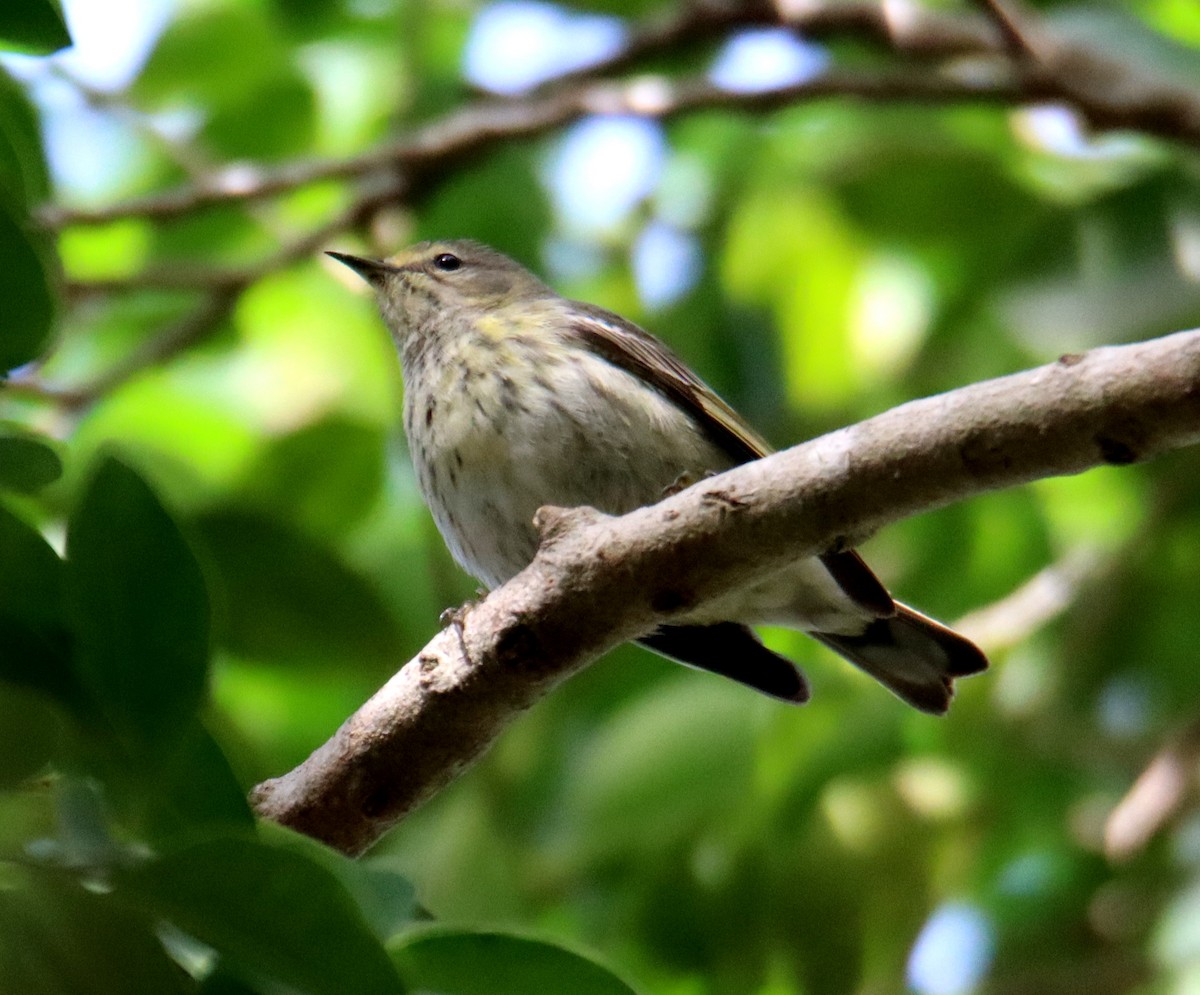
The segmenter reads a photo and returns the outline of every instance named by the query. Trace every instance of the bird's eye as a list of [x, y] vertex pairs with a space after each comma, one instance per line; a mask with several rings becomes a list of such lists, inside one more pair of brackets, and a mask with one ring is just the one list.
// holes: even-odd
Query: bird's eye
[[447, 272], [451, 272], [459, 269], [462, 265], [462, 260], [456, 255], [449, 253], [442, 253], [434, 257], [433, 262], [438, 269]]

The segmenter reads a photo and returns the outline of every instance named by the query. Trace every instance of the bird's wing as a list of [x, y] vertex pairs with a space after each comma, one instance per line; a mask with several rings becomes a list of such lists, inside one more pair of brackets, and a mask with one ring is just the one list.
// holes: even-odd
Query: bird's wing
[[576, 302], [572, 306], [578, 315], [569, 332], [589, 349], [609, 362], [649, 384], [690, 415], [710, 438], [736, 465], [760, 458], [771, 452], [771, 446], [757, 433], [722, 399], [661, 342], [634, 324], [613, 313], [592, 305]]
[[[772, 447], [745, 420], [661, 342], [636, 325], [607, 310], [581, 302], [573, 302], [572, 309], [577, 316], [568, 332], [594, 353], [650, 385], [691, 416], [714, 444], [724, 451], [736, 465], [769, 455]], [[851, 549], [825, 553], [819, 558], [841, 589], [861, 607], [880, 617], [891, 616], [896, 610], [893, 598], [856, 551]]]

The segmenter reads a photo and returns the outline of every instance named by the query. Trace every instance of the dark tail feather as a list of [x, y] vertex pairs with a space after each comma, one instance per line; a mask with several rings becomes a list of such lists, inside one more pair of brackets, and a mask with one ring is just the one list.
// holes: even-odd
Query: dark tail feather
[[766, 648], [748, 626], [727, 622], [705, 626], [666, 626], [637, 641], [643, 645], [679, 662], [726, 677], [773, 697], [794, 703], [805, 703], [811, 694], [806, 678], [790, 660]]
[[816, 632], [811, 635], [878, 680], [902, 699], [919, 710], [934, 714], [945, 714], [953, 694], [953, 679], [982, 672], [989, 664], [982, 651], [969, 640], [943, 625], [898, 602], [897, 613], [893, 617], [875, 619], [858, 637]]

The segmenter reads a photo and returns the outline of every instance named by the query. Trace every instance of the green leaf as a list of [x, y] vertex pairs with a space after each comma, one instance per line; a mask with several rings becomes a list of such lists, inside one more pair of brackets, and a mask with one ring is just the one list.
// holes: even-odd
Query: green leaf
[[192, 719], [181, 732], [176, 743], [156, 751], [153, 757], [133, 757], [113, 752], [104, 741], [85, 740], [80, 758], [94, 782], [103, 786], [106, 813], [121, 826], [157, 844], [195, 838], [196, 831], [249, 833], [255, 825], [245, 795], [220, 747], [200, 721]]
[[101, 463], [69, 523], [66, 586], [68, 614], [76, 640], [78, 670], [103, 715], [128, 746], [151, 749], [174, 741], [186, 730], [204, 695], [208, 657], [208, 602], [200, 570], [183, 536], [149, 487], [128, 467], [110, 457]]
[[266, 80], [252, 89], [248, 89], [215, 111], [202, 135], [206, 143], [229, 158], [277, 159], [285, 155], [304, 152], [312, 148], [316, 106], [312, 89], [300, 73], [284, 73]]
[[340, 12], [340, 0], [271, 0], [271, 5], [275, 10], [275, 19], [289, 35], [299, 38], [330, 36], [332, 27], [338, 24]]
[[543, 184], [538, 182], [535, 161], [529, 148], [514, 147], [497, 151], [444, 177], [420, 214], [414, 238], [444, 238], [449, 233], [463, 230], [463, 218], [471, 218], [471, 235], [531, 265], [540, 257], [541, 232], [550, 226], [551, 211]]
[[217, 573], [222, 588], [221, 639], [234, 651], [250, 657], [315, 663], [354, 660], [393, 664], [399, 657], [399, 638], [395, 624], [378, 593], [366, 579], [346, 565], [333, 548], [285, 524], [260, 516], [231, 512], [203, 517], [198, 523], [202, 540]]
[[47, 0], [17, 0], [6, 4], [0, 10], [0, 48], [35, 55], [46, 55], [70, 45], [71, 40], [59, 6]]
[[[287, 52], [277, 31], [257, 5], [239, 4], [190, 10], [171, 23], [164, 33], [133, 88], [137, 99], [152, 104], [166, 104], [184, 97], [209, 109], [240, 100], [242, 95], [287, 69]], [[269, 108], [260, 108], [259, 114], [270, 114]]]
[[393, 995], [404, 990], [389, 959], [346, 890], [329, 871], [302, 856], [246, 839], [216, 839], [190, 846], [118, 876], [116, 893], [136, 902], [217, 951], [237, 973], [245, 973], [251, 981], [261, 977], [274, 979], [310, 995], [354, 993], [358, 995]]
[[0, 329], [0, 375], [37, 357], [45, 348], [55, 310], [55, 303], [44, 254], [35, 244], [34, 238], [25, 228], [4, 197], [0, 197], [0, 258], [5, 262], [0, 268], [0, 298], [4, 303], [5, 312], [3, 325]]
[[48, 172], [42, 145], [39, 119], [24, 90], [0, 69], [0, 189], [14, 199], [15, 204], [26, 210], [44, 200], [49, 190]]
[[0, 434], [0, 487], [29, 492], [37, 490], [56, 480], [61, 476], [63, 468], [62, 462], [56, 451], [35, 436], [23, 434]]
[[414, 887], [407, 878], [385, 866], [373, 863], [369, 857], [363, 860], [352, 859], [312, 839], [268, 821], [261, 826], [262, 838], [280, 849], [293, 852], [319, 864], [331, 872], [351, 894], [364, 917], [380, 940], [387, 941], [413, 920], [417, 909]]
[[84, 696], [70, 666], [68, 638], [63, 623], [63, 564], [44, 536], [0, 505], [0, 562], [5, 566], [0, 572], [0, 678], [45, 691], [67, 704], [79, 706]]
[[[157, 772], [156, 782], [152, 789], [161, 812], [158, 828], [162, 834], [200, 826], [250, 830], [254, 821], [244, 792], [218, 743], [201, 723], [195, 721], [179, 746]], [[146, 774], [142, 769], [139, 781], [145, 791]]]
[[569, 992], [573, 995], [634, 995], [634, 989], [596, 961], [550, 942], [493, 932], [470, 932], [436, 927], [423, 930], [392, 947], [392, 956], [409, 988], [446, 995], [528, 995], [532, 993]]
[[200, 995], [262, 995], [262, 990], [251, 985], [227, 970], [219, 963], [216, 968], [202, 980], [199, 989]]
[[[832, 201], [821, 190], [765, 185], [741, 202], [731, 225], [724, 253], [724, 282], [735, 297], [746, 302], [769, 305], [779, 328], [789, 399], [798, 407], [836, 406], [859, 384], [849, 340], [853, 285], [864, 258], [863, 245]], [[764, 259], [763, 244], [773, 247]]]
[[165, 995], [194, 991], [194, 986], [180, 968], [170, 960], [145, 918], [106, 897], [89, 892], [58, 876], [5, 866], [4, 883], [11, 887], [0, 888], [0, 982], [5, 992], [51, 995]]
[[0, 789], [13, 788], [43, 768], [57, 753], [63, 729], [62, 714], [49, 697], [27, 688], [22, 688], [0, 680]]
[[[667, 846], [691, 826], [708, 824], [734, 811], [753, 768], [753, 717], [762, 704], [756, 696], [717, 680], [695, 675], [681, 676], [640, 697], [616, 714], [594, 738], [572, 771], [565, 807], [577, 821], [583, 845], [603, 853], [630, 848]], [[646, 834], [642, 827], [647, 822], [656, 826], [655, 834]]]
[[329, 418], [274, 439], [245, 475], [247, 495], [257, 508], [276, 517], [283, 511], [311, 534], [338, 535], [357, 524], [378, 501], [385, 474], [386, 438], [382, 428], [342, 418]]

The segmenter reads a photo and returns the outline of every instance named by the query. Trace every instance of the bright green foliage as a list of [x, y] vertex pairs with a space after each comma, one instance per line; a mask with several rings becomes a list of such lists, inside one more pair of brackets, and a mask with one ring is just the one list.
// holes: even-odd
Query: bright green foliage
[[[807, 666], [815, 699], [795, 710], [625, 646], [569, 682], [507, 730], [490, 754], [356, 863], [275, 827], [253, 826], [247, 790], [300, 762], [435, 632], [440, 611], [475, 597], [475, 584], [455, 569], [419, 500], [399, 429], [400, 381], [392, 346], [365, 289], [317, 250], [381, 254], [419, 237], [476, 236], [532, 265], [564, 293], [618, 310], [660, 335], [781, 447], [904, 402], [1083, 351], [1200, 324], [1200, 208], [1194, 147], [1136, 133], [1079, 133], [1061, 116], [966, 100], [939, 106], [829, 98], [753, 114], [728, 105], [649, 126], [656, 159], [633, 205], [591, 223], [566, 208], [554, 168], [585, 122], [491, 143], [412, 171], [403, 199], [352, 220], [355, 198], [395, 181], [390, 164], [359, 181], [342, 171], [268, 197], [59, 225], [49, 208], [104, 207], [190, 185], [237, 190], [276, 169], [353, 159], [478, 100], [463, 70], [481, 15], [500, 5], [380, 0], [200, 0], [174, 6], [127, 86], [93, 86], [87, 118], [64, 118], [38, 82], [45, 62], [24, 59], [0, 69], [0, 377], [0, 566], [0, 991], [94, 993], [550, 992], [677, 995], [829, 995], [906, 990], [909, 958], [926, 924], [957, 915], [981, 932], [933, 939], [952, 965], [977, 955], [975, 979], [949, 991], [1186, 995], [1200, 978], [1199, 862], [1194, 797], [1200, 632], [1200, 462], [1195, 451], [994, 494], [901, 522], [865, 543], [864, 553], [901, 598], [949, 621], [997, 603], [1049, 568], [1032, 597], [974, 624], [995, 666], [967, 682], [943, 721], [916, 714], [799, 634], [768, 631], [766, 639]], [[1200, 9], [1189, 0], [1047, 2], [1032, 5], [1062, 32], [1170, 85], [1198, 88]], [[1105, 821], [1158, 752], [1179, 758], [1184, 794], [1122, 861], [1105, 855]], [[47, 54], [69, 42], [56, 2], [0, 2], [0, 49]], [[633, 261], [639, 240], [662, 229], [685, 240], [696, 270], [656, 302]], [[939, 71], [841, 32], [819, 40], [839, 69]], [[574, 32], [601, 15], [632, 25], [676, 11], [671, 3], [585, 0], [555, 8]], [[684, 80], [706, 73], [721, 42], [686, 40], [633, 68]], [[598, 151], [586, 200], [598, 199], [632, 154]], [[196, 309], [232, 276], [245, 283], [197, 326]], [[975, 16], [983, 5], [928, 0], [942, 15]]]

